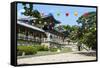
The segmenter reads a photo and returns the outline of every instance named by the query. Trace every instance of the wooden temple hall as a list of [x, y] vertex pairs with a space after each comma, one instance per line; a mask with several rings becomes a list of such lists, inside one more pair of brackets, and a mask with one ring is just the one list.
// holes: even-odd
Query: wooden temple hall
[[[64, 40], [64, 34], [60, 32], [53, 29], [54, 25], [59, 24], [59, 21], [55, 20], [53, 17], [53, 16], [48, 15], [48, 16], [41, 18], [45, 21], [42, 21], [46, 24], [43, 25], [42, 26], [40, 22], [40, 25], [41, 25], [41, 26], [38, 26], [39, 24], [38, 22], [38, 24], [36, 24], [37, 20], [36, 18], [32, 18], [30, 17], [23, 19], [21, 18], [17, 20], [17, 45], [28, 45], [26, 46], [31, 45], [40, 44], [41, 45], [45, 45], [49, 47], [51, 46], [55, 46], [64, 45], [65, 41]], [[53, 24], [52, 22], [51, 25], [49, 25], [47, 24], [51, 22], [51, 21], [48, 22], [49, 19], [50, 21], [52, 19]], [[39, 19], [38, 21], [39, 22]]]

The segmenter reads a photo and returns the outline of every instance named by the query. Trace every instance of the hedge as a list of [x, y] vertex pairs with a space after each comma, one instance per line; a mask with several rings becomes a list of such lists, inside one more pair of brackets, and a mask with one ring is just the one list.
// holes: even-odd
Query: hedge
[[55, 52], [59, 49], [57, 48], [50, 48], [51, 53], [52, 52]]
[[32, 46], [34, 47], [38, 50], [36, 51], [48, 51], [49, 49], [47, 46], [43, 45], [34, 45], [36, 46]]
[[35, 47], [31, 46], [17, 46], [17, 55], [19, 56], [23, 54], [24, 52], [25, 54], [26, 55], [33, 55], [37, 53], [37, 49]]

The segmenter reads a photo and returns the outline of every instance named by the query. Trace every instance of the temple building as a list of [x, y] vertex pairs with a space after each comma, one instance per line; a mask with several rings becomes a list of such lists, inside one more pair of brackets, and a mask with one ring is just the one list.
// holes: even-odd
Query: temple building
[[25, 18], [18, 18], [17, 21], [17, 42], [18, 44], [16, 45], [27, 45], [25, 46], [32, 45], [37, 45], [35, 44], [45, 45], [49, 47], [58, 47], [62, 45], [62, 46], [65, 45], [66, 40], [65, 42], [64, 38], [64, 34], [54, 29], [54, 26], [60, 23], [60, 22], [55, 19], [52, 15], [47, 15], [49, 16], [44, 16], [40, 19], [38, 19], [34, 17], [28, 17], [28, 16]]

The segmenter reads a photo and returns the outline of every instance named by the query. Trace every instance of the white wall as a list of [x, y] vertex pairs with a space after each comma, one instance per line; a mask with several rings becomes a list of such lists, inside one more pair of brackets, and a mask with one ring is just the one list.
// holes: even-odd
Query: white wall
[[[0, 68], [14, 68], [14, 67], [10, 65], [10, 3], [14, 0], [1, 0], [0, 5]], [[36, 68], [99, 68], [100, 64], [100, 60], [99, 62], [84, 63], [80, 63], [66, 64], [49, 65], [46, 65], [34, 66]], [[99, 2], [100, 0], [21, 0], [24, 1], [29, 1], [34, 2], [32, 1], [39, 2], [54, 3], [60, 3], [65, 4], [63, 3], [68, 4], [72, 4], [87, 5], [96, 5], [100, 7], [100, 2]], [[18, 67], [21, 68], [33, 68], [33, 66], [25, 66], [27, 67]], [[100, 28], [99, 25], [100, 27], [100, 22], [98, 24], [98, 29]], [[100, 51], [100, 45], [99, 47], [99, 53]], [[98, 14], [99, 16], [100, 14], [100, 13]], [[99, 33], [100, 35], [100, 30]], [[100, 21], [100, 19], [98, 20]], [[99, 39], [100, 41], [100, 38]]]

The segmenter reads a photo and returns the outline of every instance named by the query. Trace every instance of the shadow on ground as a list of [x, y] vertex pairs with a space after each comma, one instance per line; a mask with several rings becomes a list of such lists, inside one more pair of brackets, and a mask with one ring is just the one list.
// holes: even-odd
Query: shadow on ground
[[96, 52], [94, 51], [92, 52], [78, 52], [73, 54], [79, 54], [87, 56], [96, 56]]

